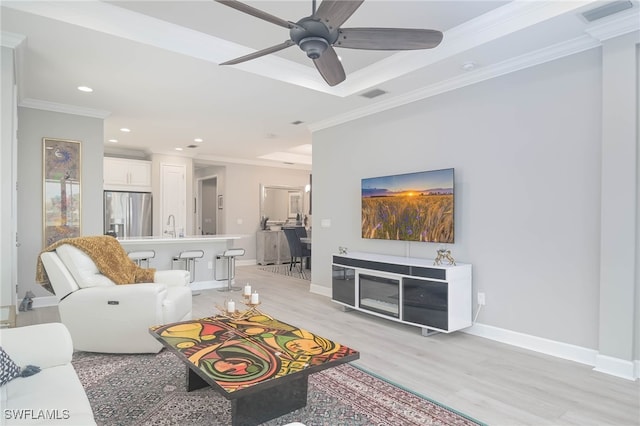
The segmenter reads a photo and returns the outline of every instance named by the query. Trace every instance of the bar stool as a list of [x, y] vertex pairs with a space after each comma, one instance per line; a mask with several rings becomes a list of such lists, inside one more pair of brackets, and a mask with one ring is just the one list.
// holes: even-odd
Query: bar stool
[[184, 262], [185, 266], [184, 269], [190, 272], [190, 283], [195, 280], [195, 265], [196, 259], [201, 258], [205, 255], [203, 250], [190, 250], [188, 251], [183, 251], [177, 256], [173, 258], [172, 269], [176, 269], [175, 267], [176, 263], [180, 263]]
[[155, 257], [155, 250], [144, 250], [142, 251], [133, 251], [128, 253], [128, 257], [134, 261], [138, 266], [142, 267], [144, 262], [146, 268], [149, 268], [149, 259]]
[[235, 275], [235, 257], [245, 255], [245, 249], [239, 248], [235, 248], [233, 249], [229, 249], [217, 256], [220, 258], [226, 259], [228, 268], [227, 287], [221, 288], [217, 291], [228, 292], [241, 290], [241, 287], [237, 286], [232, 286], [232, 279]]

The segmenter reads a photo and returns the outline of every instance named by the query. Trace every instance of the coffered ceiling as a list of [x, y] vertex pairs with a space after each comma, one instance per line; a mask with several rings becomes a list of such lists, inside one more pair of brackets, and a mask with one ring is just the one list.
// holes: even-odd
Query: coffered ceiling
[[[588, 1], [486, 1], [482, 0], [408, 1], [366, 0], [343, 27], [389, 27], [437, 29], [444, 33], [442, 44], [431, 50], [389, 52], [337, 49], [348, 78], [337, 86], [329, 87], [319, 75], [310, 59], [296, 46], [262, 58], [232, 66], [219, 66], [221, 62], [286, 41], [290, 37], [287, 30], [210, 0], [185, 1], [1, 1], [2, 44], [18, 51], [19, 105], [105, 118], [105, 151], [114, 152], [159, 153], [194, 157], [198, 163], [226, 161], [303, 168], [311, 167], [311, 135], [313, 131], [567, 55], [598, 47], [603, 39], [639, 30], [638, 1], [613, 2], [615, 6], [627, 3], [632, 7], [589, 23], [582, 14], [612, 2]], [[311, 14], [312, 2], [308, 0], [248, 1], [248, 4], [291, 22]], [[373, 90], [384, 94], [372, 98], [361, 96]], [[93, 88], [91, 93], [78, 91], [78, 85]]]

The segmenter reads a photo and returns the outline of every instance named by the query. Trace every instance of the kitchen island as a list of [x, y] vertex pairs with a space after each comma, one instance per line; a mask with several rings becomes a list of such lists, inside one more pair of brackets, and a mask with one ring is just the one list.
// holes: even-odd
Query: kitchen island
[[[155, 250], [155, 257], [150, 259], [149, 267], [161, 270], [172, 269], [173, 258], [178, 256], [182, 251], [195, 250], [203, 250], [205, 256], [195, 261], [195, 280], [191, 284], [192, 291], [227, 286], [227, 268], [225, 260], [215, 258], [227, 249], [234, 247], [234, 241], [243, 238], [243, 235], [198, 235], [173, 238], [165, 236], [149, 237], [137, 237], [117, 238], [127, 252], [147, 250]], [[176, 268], [181, 267], [177, 263]]]

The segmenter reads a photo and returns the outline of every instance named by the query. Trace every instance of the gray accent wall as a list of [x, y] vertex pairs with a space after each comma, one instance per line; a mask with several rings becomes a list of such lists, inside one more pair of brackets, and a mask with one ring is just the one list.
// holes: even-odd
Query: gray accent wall
[[[331, 255], [344, 245], [350, 250], [434, 259], [438, 244], [361, 239], [360, 188], [361, 178], [455, 167], [455, 244], [448, 246], [458, 261], [473, 264], [473, 295], [480, 291], [486, 293], [486, 304], [479, 314], [478, 323], [598, 351], [628, 361], [639, 358], [640, 329], [632, 323], [637, 314], [638, 272], [633, 253], [623, 253], [624, 283], [601, 282], [601, 268], [613, 266], [601, 254], [602, 213], [614, 207], [603, 205], [602, 182], [603, 150], [616, 150], [603, 143], [603, 123], [609, 123], [603, 109], [603, 50], [595, 49], [445, 93], [313, 133], [313, 285], [331, 287]], [[628, 196], [637, 186], [637, 156], [625, 138], [625, 174], [632, 180], [608, 182], [606, 197], [616, 185]], [[638, 205], [624, 204], [635, 211], [623, 216], [624, 223], [606, 223], [616, 233], [631, 232], [637, 250]], [[622, 294], [610, 289], [619, 287], [630, 303], [626, 303], [618, 317], [601, 318], [601, 312], [615, 310]], [[615, 301], [602, 308], [602, 292]], [[636, 103], [634, 125], [636, 147], [638, 107]], [[636, 82], [627, 82], [632, 93], [637, 93]], [[611, 340], [603, 348], [602, 332]], [[630, 355], [629, 348], [635, 344], [636, 354]], [[626, 243], [624, 250], [635, 250]]]
[[102, 235], [103, 196], [103, 120], [76, 115], [26, 108], [18, 108], [18, 217], [18, 237], [19, 241], [18, 254], [18, 300], [23, 297], [27, 290], [33, 291], [36, 297], [53, 296], [36, 283], [35, 278], [37, 257], [43, 248], [42, 217], [42, 205], [43, 201], [42, 186], [43, 165], [42, 165], [43, 137], [82, 141], [82, 172], [81, 191], [82, 214], [81, 219], [82, 235]]

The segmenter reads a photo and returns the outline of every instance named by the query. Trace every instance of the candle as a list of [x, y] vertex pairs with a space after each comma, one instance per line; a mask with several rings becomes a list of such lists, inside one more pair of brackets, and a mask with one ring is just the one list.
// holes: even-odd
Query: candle
[[257, 292], [253, 292], [255, 293], [251, 294], [251, 304], [258, 304], [259, 302], [259, 294]]
[[234, 313], [235, 311], [235, 302], [232, 300], [231, 300], [227, 302], [227, 309], [228, 313]]
[[244, 293], [243, 291], [244, 296], [251, 296], [251, 286], [247, 283], [244, 287]]

